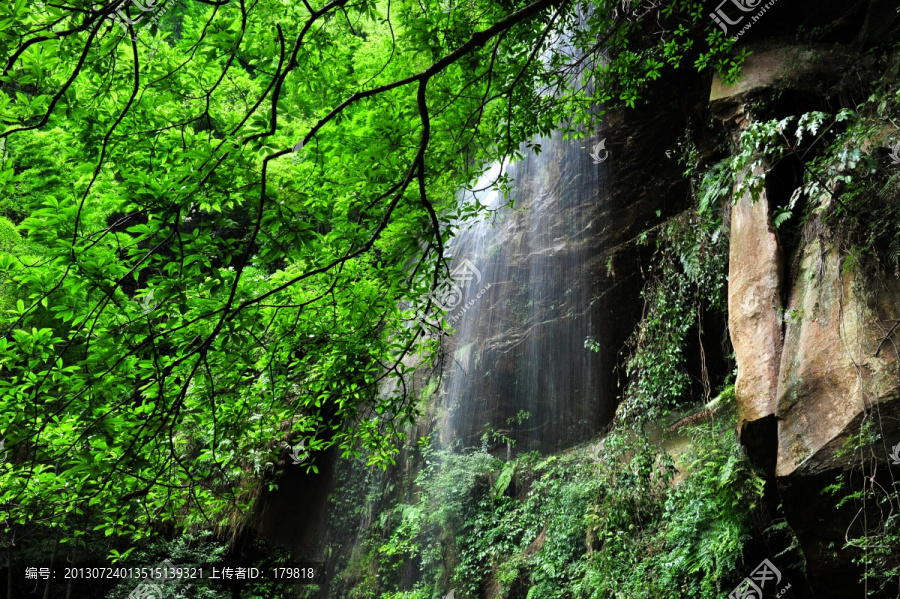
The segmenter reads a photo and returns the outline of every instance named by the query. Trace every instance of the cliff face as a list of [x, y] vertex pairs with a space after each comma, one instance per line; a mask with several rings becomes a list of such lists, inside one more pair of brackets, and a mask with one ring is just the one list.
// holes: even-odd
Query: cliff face
[[[860, 554], [843, 548], [846, 539], [862, 533], [861, 522], [880, 513], [870, 505], [857, 509], [839, 505], [823, 490], [837, 481], [843, 495], [860, 489], [846, 483], [849, 472], [891, 483], [890, 448], [900, 441], [898, 426], [900, 387], [897, 322], [900, 317], [900, 285], [895, 273], [874, 267], [855, 243], [859, 230], [875, 221], [844, 218], [852, 212], [846, 182], [860, 175], [849, 164], [839, 168], [811, 192], [788, 180], [790, 155], [773, 165], [762, 150], [754, 167], [764, 183], [757, 196], [735, 184], [735, 204], [731, 214], [729, 281], [729, 328], [738, 366], [736, 391], [741, 439], [759, 465], [776, 481], [784, 511], [806, 557], [808, 578], [818, 597], [856, 596], [864, 591], [857, 582], [861, 571], [852, 563]], [[865, 62], [851, 45], [822, 47], [762, 44], [746, 64], [744, 80], [733, 88], [714, 81], [710, 105], [735, 140], [761, 118], [782, 118], [817, 109], [817, 104], [833, 102], [841, 94], [841, 74], [860, 68], [873, 78], [896, 77], [896, 72], [884, 71], [884, 63]], [[847, 143], [837, 151], [857, 152], [861, 160], [871, 159], [870, 173], [900, 174], [900, 166], [883, 160], [890, 136], [876, 112], [870, 112], [866, 138], [859, 148]], [[779, 228], [773, 216], [796, 204], [799, 197], [807, 206], [806, 220]], [[863, 453], [857, 440], [863, 430], [877, 430], [876, 442]], [[888, 185], [881, 192], [880, 205], [889, 206], [898, 202]], [[792, 167], [796, 176], [811, 166], [799, 160]], [[792, 98], [790, 111], [772, 98]]]
[[[702, 166], [724, 159], [737, 167], [725, 219], [729, 230], [728, 333], [737, 365], [735, 391], [740, 442], [768, 478], [764, 502], [771, 515], [783, 515], [803, 554], [809, 591], [814, 597], [880, 596], [876, 578], [900, 564], [891, 521], [900, 461], [891, 456], [900, 440], [900, 241], [897, 230], [899, 164], [900, 135], [893, 112], [900, 79], [900, 55], [895, 48], [900, 17], [895, 4], [877, 1], [800, 3], [780, 7], [753, 28], [740, 45], [751, 52], [739, 83], [729, 87], [714, 77], [707, 98], [698, 101], [689, 90], [703, 82], [677, 82], [683, 93], [650, 95], [647, 112], [624, 126], [621, 135], [631, 141], [658, 127], [660, 144], [666, 144], [666, 126], [712, 117], [716, 126], [687, 132]], [[648, 147], [634, 147], [610, 186], [665, 209], [665, 189], [678, 189], [678, 179], [657, 166], [665, 162]], [[632, 182], [637, 173], [655, 173], [639, 187]], [[843, 109], [854, 115], [842, 121]]]

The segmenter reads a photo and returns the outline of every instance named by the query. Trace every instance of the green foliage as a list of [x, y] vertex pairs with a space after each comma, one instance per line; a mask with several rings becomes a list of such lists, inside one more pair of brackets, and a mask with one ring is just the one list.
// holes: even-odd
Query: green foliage
[[708, 307], [723, 314], [726, 310], [728, 242], [721, 218], [721, 206], [731, 187], [731, 174], [724, 161], [710, 168], [698, 184], [696, 206], [663, 225], [656, 238], [656, 249], [643, 292], [645, 303], [644, 316], [629, 343], [631, 351], [626, 364], [629, 383], [619, 410], [620, 417], [633, 420], [656, 421], [680, 403], [688, 401], [690, 380], [684, 366], [687, 337], [691, 331], [702, 327], [702, 313]]
[[698, 205], [697, 212], [701, 215], [713, 217], [725, 199], [731, 195], [733, 180], [728, 161], [722, 161], [712, 166], [704, 176], [700, 185], [698, 193]]
[[[849, 115], [849, 111], [843, 111], [828, 128], [824, 125], [829, 116], [824, 113], [813, 112], [777, 120], [754, 122], [740, 135], [740, 151], [731, 159], [731, 169], [738, 182], [734, 196], [736, 200], [749, 191], [754, 202], [758, 201], [765, 185], [766, 163], [772, 164], [795, 152], [802, 144], [805, 135], [811, 137], [813, 144], [822, 139], [834, 125], [846, 119]], [[861, 157], [861, 152], [856, 148], [848, 148], [840, 154], [840, 162], [832, 165], [830, 176], [832, 183], [846, 179], [840, 172], [856, 167]], [[804, 187], [800, 188], [792, 200], [788, 210], [793, 208], [800, 193], [815, 196], [825, 193], [825, 182], [820, 178], [821, 173], [813, 173]], [[796, 128], [791, 133], [791, 124], [797, 120]]]
[[897, 582], [900, 578], [900, 482], [892, 470], [883, 465], [885, 446], [883, 439], [883, 425], [877, 412], [872, 412], [861, 423], [858, 432], [847, 437], [841, 450], [837, 452], [837, 457], [850, 457], [852, 467], [844, 470], [825, 491], [838, 499], [836, 506], [860, 515], [847, 530], [844, 548], [853, 551], [854, 563], [860, 566], [867, 596], [898, 596]]
[[[442, 597], [452, 589], [459, 599], [474, 599], [493, 587], [502, 597], [587, 599], [718, 598], [743, 567], [742, 556], [750, 525], [750, 514], [761, 497], [763, 481], [748, 462], [735, 436], [733, 419], [725, 418], [690, 429], [691, 449], [678, 463], [683, 479], [675, 484], [676, 465], [671, 458], [640, 434], [619, 427], [595, 446], [584, 446], [549, 457], [525, 455], [509, 463], [478, 450], [460, 452], [427, 450], [427, 465], [417, 478], [418, 499], [384, 511], [364, 550], [379, 563], [371, 567], [374, 575], [352, 591], [342, 589], [339, 596], [403, 599]], [[409, 589], [396, 574], [407, 563], [423, 572], [425, 578]], [[721, 413], [727, 412], [727, 400], [723, 399]]]
[[21, 238], [16, 229], [14, 224], [4, 217], [0, 217], [0, 252], [9, 252], [19, 244], [21, 240]]
[[[632, 339], [632, 353], [627, 362], [628, 385], [624, 401], [620, 405], [619, 412], [623, 418], [654, 420], [665, 414], [687, 396], [690, 378], [684, 368], [684, 342], [694, 322], [694, 315], [689, 302], [690, 291], [681, 276], [667, 280], [661, 277], [646, 287], [643, 292], [648, 309], [639, 331]], [[662, 264], [663, 271], [674, 271], [676, 267], [672, 262]]]
[[525, 410], [520, 410], [515, 417], [507, 418], [506, 423], [508, 429], [498, 431], [489, 423], [485, 423], [485, 431], [481, 437], [482, 447], [482, 451], [488, 451], [488, 448], [498, 445], [505, 445], [510, 452], [515, 445], [517, 441], [505, 433], [510, 433], [515, 425], [521, 425], [531, 417], [531, 413]]
[[[692, 431], [692, 451], [686, 460], [686, 469], [689, 474], [670, 496], [666, 505], [665, 521], [668, 527], [666, 538], [668, 546], [675, 547], [669, 557], [671, 567], [663, 578], [665, 585], [677, 586], [681, 582], [681, 592], [706, 597], [714, 597], [721, 593], [721, 584], [740, 562], [744, 544], [749, 536], [749, 513], [763, 496], [764, 479], [754, 470], [730, 429], [731, 422], [719, 422], [707, 429], [697, 428]], [[703, 572], [703, 577], [684, 576]]]
[[599, 342], [593, 336], [589, 336], [585, 339], [584, 346], [585, 348], [598, 353], [601, 351], [602, 347]]
[[[725, 36], [709, 17], [703, 2], [696, 0], [676, 0], [663, 4], [649, 5], [639, 2], [619, 2], [595, 3], [583, 10], [585, 27], [571, 27], [571, 43], [585, 57], [609, 56], [609, 60], [593, 60], [579, 82], [590, 81], [594, 94], [579, 91], [572, 94], [567, 109], [574, 117], [571, 125], [566, 125], [563, 130], [572, 138], [581, 138], [585, 132], [575, 124], [594, 124], [603, 114], [598, 105], [636, 107], [651, 83], [666, 75], [692, 68], [700, 72], [715, 70], [729, 84], [740, 78], [741, 67], [749, 52], [746, 48], [737, 53], [733, 52], [734, 40]], [[554, 56], [555, 64], [561, 64], [562, 57]]]
[[[884, 135], [882, 123], [900, 111], [900, 103], [893, 94], [881, 89], [855, 109], [844, 109], [834, 115], [818, 112], [753, 123], [741, 134], [739, 151], [731, 161], [731, 172], [738, 182], [735, 200], [748, 191], [755, 202], [759, 199], [772, 168], [790, 159], [801, 167], [802, 179], [788, 198], [771, 198], [784, 205], [773, 205], [773, 223], [777, 229], [789, 225], [799, 228], [813, 219], [828, 224], [848, 258], [846, 267], [851, 268], [864, 256], [868, 265], [900, 276], [900, 211], [896, 198], [900, 192], [900, 181], [892, 165], [877, 155], [877, 148], [894, 145], [895, 140]], [[804, 213], [794, 218], [801, 208]]]
[[[4, 217], [0, 216], [0, 255], [5, 252], [10, 252], [15, 250], [21, 243], [21, 238], [16, 229], [14, 224]], [[16, 297], [16, 291], [15, 286], [11, 285], [7, 277], [0, 273], [0, 309], [7, 309], [11, 308]]]
[[492, 493], [495, 498], [503, 496], [512, 481], [513, 476], [515, 472], [515, 463], [508, 463], [501, 470], [493, 487]]
[[644, 442], [635, 446], [627, 443], [621, 451], [635, 451], [636, 455], [623, 474], [633, 483], [627, 487], [604, 485], [605, 500], [597, 505], [591, 520], [603, 550], [594, 555], [595, 569], [585, 581], [585, 590], [600, 585], [602, 590], [586, 597], [722, 597], [722, 586], [740, 566], [743, 546], [749, 531], [749, 512], [762, 495], [763, 479], [754, 472], [731, 430], [731, 423], [726, 420], [691, 429], [691, 452], [682, 458], [683, 480], [673, 486], [671, 465], [666, 463], [665, 457]]

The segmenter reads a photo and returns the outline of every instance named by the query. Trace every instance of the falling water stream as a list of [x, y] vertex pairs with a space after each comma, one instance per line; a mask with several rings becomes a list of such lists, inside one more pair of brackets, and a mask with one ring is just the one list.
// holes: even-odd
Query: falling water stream
[[[613, 364], [601, 364], [600, 355], [584, 347], [588, 337], [602, 344], [596, 271], [604, 267], [597, 243], [601, 203], [605, 197], [603, 166], [592, 159], [589, 150], [592, 140], [566, 140], [558, 133], [534, 141], [542, 147], [539, 155], [529, 150], [525, 158], [505, 169], [513, 184], [514, 209], [506, 208], [501, 193], [490, 185], [500, 173], [500, 164], [490, 167], [472, 193], [483, 205], [496, 210], [492, 218], [483, 219], [462, 230], [449, 247], [454, 269], [463, 294], [445, 317], [455, 329], [446, 347], [449, 352], [441, 398], [446, 416], [440, 426], [442, 446], [478, 446], [487, 429], [515, 440], [515, 451], [556, 451], [586, 440], [610, 419], [615, 404], [606, 394]], [[524, 412], [530, 415], [523, 421], [518, 417]]]

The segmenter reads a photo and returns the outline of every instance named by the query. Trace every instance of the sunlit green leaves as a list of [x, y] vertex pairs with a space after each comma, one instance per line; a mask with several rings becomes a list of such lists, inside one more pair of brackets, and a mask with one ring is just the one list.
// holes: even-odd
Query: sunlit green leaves
[[[435, 275], [438, 245], [447, 243], [462, 220], [481, 215], [485, 207], [457, 202], [457, 189], [477, 178], [491, 161], [519, 154], [521, 143], [566, 121], [573, 137], [585, 134], [577, 125], [593, 122], [598, 99], [635, 107], [645, 87], [694, 51], [699, 3], [683, 1], [665, 15], [675, 32], [648, 49], [631, 43], [644, 25], [612, 14], [613, 2], [575, 9], [550, 3], [538, 18], [518, 21], [431, 74], [423, 106], [417, 97], [423, 71], [527, 3], [358, 2], [332, 7], [313, 20], [304, 4], [262, 0], [251, 5], [180, 2], [154, 27], [137, 27], [135, 43], [108, 16], [18, 1], [0, 6], [0, 53], [14, 59], [0, 99], [0, 118], [6, 124], [0, 183], [7, 192], [0, 205], [21, 236], [13, 254], [0, 255], [0, 306], [3, 430], [19, 453], [0, 473], [0, 521], [71, 523], [88, 507], [92, 526], [104, 534], [142, 536], [162, 521], [211, 526], [236, 522], [285, 463], [285, 448], [304, 439], [312, 457], [303, 467], [317, 472], [317, 456], [336, 446], [344, 456], [365, 453], [370, 466], [389, 466], [416, 415], [414, 399], [403, 384], [413, 374], [409, 356], [422, 348], [426, 361], [437, 344], [415, 345]], [[550, 44], [562, 29], [572, 31], [574, 49], [593, 56], [602, 37], [612, 61], [584, 62], [598, 86], [589, 92], [566, 71], [572, 56]], [[717, 38], [710, 42], [708, 64], [721, 69], [727, 47]], [[20, 31], [56, 31], [23, 48]], [[305, 139], [302, 160], [286, 151]], [[432, 209], [443, 228], [433, 230]], [[426, 108], [430, 137], [423, 139]]]

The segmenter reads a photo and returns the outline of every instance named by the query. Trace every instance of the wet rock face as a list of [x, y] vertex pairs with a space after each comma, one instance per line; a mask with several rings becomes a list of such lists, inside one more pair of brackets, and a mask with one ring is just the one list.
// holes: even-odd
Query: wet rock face
[[[835, 482], [837, 475], [860, 460], [859, 452], [844, 452], [849, 437], [859, 434], [862, 420], [876, 416], [884, 435], [884, 458], [890, 446], [898, 442], [898, 378], [896, 337], [888, 335], [900, 312], [900, 287], [897, 280], [872, 280], [853, 270], [845, 270], [842, 257], [835, 245], [818, 239], [805, 246], [786, 310], [787, 323], [778, 384], [776, 414], [778, 422], [776, 475], [786, 515], [799, 540], [808, 564], [809, 581], [825, 597], [864, 596], [859, 575], [850, 551], [837, 551], [846, 535], [860, 536], [865, 533], [863, 522], [880, 522], [877, 506], [863, 504], [864, 513], [858, 512], [859, 505], [848, 504], [839, 509], [837, 499], [860, 489], [862, 482], [842, 486], [837, 494], [824, 493], [822, 489]], [[887, 464], [877, 470], [884, 488], [892, 486]]]
[[[454, 239], [450, 251], [456, 265], [468, 258], [479, 271], [463, 291], [462, 307], [475, 300], [468, 310], [450, 309], [447, 319], [456, 330], [447, 346], [439, 423], [442, 445], [459, 440], [464, 446], [480, 445], [483, 433], [489, 429], [516, 442], [513, 451], [559, 451], [592, 437], [612, 419], [624, 376], [614, 371], [622, 359], [621, 350], [641, 316], [643, 306], [641, 269], [653, 250], [633, 242], [640, 233], [682, 209], [689, 190], [677, 161], [665, 155], [685, 129], [685, 121], [651, 107], [642, 110], [608, 114], [603, 130], [580, 140], [565, 140], [558, 134], [535, 141], [542, 145], [540, 156], [529, 153], [508, 171], [514, 182], [515, 209], [501, 211], [497, 220], [477, 225]], [[501, 201], [481, 192], [479, 200], [497, 208]], [[703, 102], [702, 85], [696, 84], [690, 101]], [[507, 450], [503, 441], [494, 441], [492, 450], [503, 455]], [[603, 139], [606, 146], [596, 154], [603, 161], [597, 164], [591, 153]], [[522, 410], [531, 417], [522, 423], [512, 422]], [[593, 350], [585, 345], [589, 337], [594, 343]], [[672, 104], [670, 92], [663, 99]]]
[[[770, 185], [754, 203], [747, 193], [737, 201], [732, 211], [729, 276], [729, 327], [738, 365], [736, 391], [742, 440], [752, 448], [774, 443], [767, 451], [777, 453], [777, 476], [817, 474], [847, 465], [835, 456], [849, 433], [857, 427], [866, 410], [879, 403], [890, 404], [900, 394], [895, 339], [885, 335], [900, 312], [900, 284], [896, 281], [870, 281], [845, 268], [836, 246], [817, 239], [816, 233], [806, 236], [812, 240], [799, 250], [799, 268], [785, 281], [783, 258], [790, 248], [782, 248], [771, 218], [772, 206], [786, 199], [772, 197]], [[745, 108], [750, 102], [784, 89], [784, 85], [813, 85], [816, 76], [824, 72], [821, 64], [809, 66], [800, 63], [791, 70], [792, 57], [812, 57], [811, 50], [786, 48], [780, 57], [770, 48], [747, 65], [747, 83], [730, 88], [714, 82], [712, 100], [715, 111], [737, 137], [753, 118]], [[777, 419], [777, 437], [759, 438], [758, 434], [772, 418]]]
[[[496, 191], [475, 192], [480, 202], [498, 210], [496, 218], [476, 223], [461, 232], [449, 245], [455, 269], [468, 262], [472, 275], [463, 287], [459, 302], [448, 310], [447, 321], [456, 329], [445, 347], [449, 353], [442, 390], [445, 418], [441, 424], [443, 444], [480, 445], [484, 432], [494, 431], [487, 443], [498, 451], [507, 451], [503, 437], [515, 440], [515, 451], [556, 451], [593, 436], [613, 413], [615, 398], [604, 357], [585, 347], [585, 340], [604, 338], [602, 241], [605, 224], [600, 217], [605, 198], [604, 164], [594, 164], [589, 147], [599, 140], [564, 140], [558, 134], [540, 141], [541, 155], [531, 153], [506, 171], [514, 183], [511, 198], [516, 201], [514, 209], [502, 208], [503, 200]], [[486, 188], [501, 172], [496, 165], [477, 187]], [[526, 420], [519, 417], [522, 411], [531, 415]]]
[[742, 71], [742, 77], [733, 85], [726, 85], [716, 76], [713, 80], [710, 95], [711, 108], [718, 118], [727, 122], [741, 121], [747, 115], [743, 109], [743, 103], [750, 100], [771, 99], [776, 92], [786, 89], [818, 92], [823, 81], [832, 82], [854, 61], [853, 54], [849, 49], [832, 46], [790, 46], [766, 41], [754, 47], [752, 55], [747, 58]]

